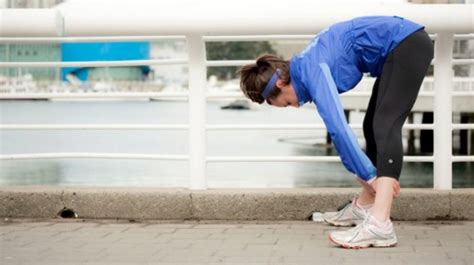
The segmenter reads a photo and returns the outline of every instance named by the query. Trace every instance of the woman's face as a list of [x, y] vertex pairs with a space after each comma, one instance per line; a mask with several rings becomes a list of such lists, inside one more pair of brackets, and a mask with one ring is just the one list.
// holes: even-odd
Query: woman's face
[[289, 84], [285, 85], [281, 80], [278, 80], [276, 84], [278, 88], [280, 88], [281, 92], [276, 98], [270, 99], [267, 100], [267, 103], [273, 106], [279, 107], [283, 107], [292, 106], [298, 108], [299, 106], [298, 100], [295, 92], [294, 89], [291, 84]]

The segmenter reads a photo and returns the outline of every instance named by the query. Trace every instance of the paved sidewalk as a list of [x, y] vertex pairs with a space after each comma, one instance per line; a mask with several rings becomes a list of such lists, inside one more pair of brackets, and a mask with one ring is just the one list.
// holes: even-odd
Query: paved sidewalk
[[360, 250], [352, 250], [335, 247], [328, 241], [327, 236], [330, 230], [347, 228], [335, 228], [324, 224], [307, 221], [268, 222], [216, 221], [155, 222], [149, 221], [139, 223], [119, 222], [111, 220], [91, 221], [61, 219], [61, 220], [32, 221], [24, 220], [0, 221], [0, 264], [6, 265], [13, 264], [143, 264], [362, 264], [452, 264], [473, 265], [474, 222], [460, 221], [408, 222], [394, 222], [399, 242], [398, 246], [393, 248], [372, 248]]

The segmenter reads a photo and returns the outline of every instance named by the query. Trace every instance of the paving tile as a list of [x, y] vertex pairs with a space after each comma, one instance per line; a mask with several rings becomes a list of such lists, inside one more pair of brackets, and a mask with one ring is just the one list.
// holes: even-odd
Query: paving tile
[[471, 265], [474, 251], [472, 233], [474, 222], [396, 222], [395, 227], [399, 242], [395, 248], [372, 248], [360, 250], [348, 250], [333, 245], [327, 238], [329, 231], [348, 229], [332, 227], [318, 223], [300, 221], [244, 223], [240, 222], [206, 223], [160, 223], [156, 222], [132, 223], [83, 222], [69, 223], [52, 221], [36, 223], [32, 221], [0, 225], [0, 247], [2, 251], [0, 258], [0, 264], [149, 264], [267, 264], [365, 264], [454, 264]]

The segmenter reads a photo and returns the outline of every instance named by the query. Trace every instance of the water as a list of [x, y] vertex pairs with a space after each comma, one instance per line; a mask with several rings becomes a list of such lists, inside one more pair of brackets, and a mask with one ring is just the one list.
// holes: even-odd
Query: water
[[[187, 187], [189, 182], [188, 161], [131, 160], [123, 159], [37, 159], [33, 160], [0, 161], [0, 185], [62, 185], [161, 187]], [[130, 153], [161, 154], [188, 154], [188, 131], [177, 130], [0, 130], [0, 150], [2, 154], [73, 152]], [[188, 113], [187, 102], [171, 101], [77, 102], [20, 101], [0, 101], [1, 124], [64, 124], [91, 123], [170, 124], [187, 123]], [[359, 186], [352, 175], [340, 162], [229, 162], [229, 163], [208, 163], [208, 188], [236, 188], [343, 187]], [[337, 155], [335, 150], [325, 145], [326, 135], [324, 130], [228, 130], [224, 131], [209, 131], [207, 139], [208, 156], [250, 156], [270, 155], [274, 156], [297, 155]], [[322, 123], [314, 108], [277, 108], [262, 105], [252, 110], [223, 110], [219, 108], [227, 102], [209, 102], [207, 109], [208, 124], [277, 123]], [[402, 187], [433, 187], [433, 163], [419, 162], [405, 163], [400, 180]], [[453, 163], [453, 187], [474, 187], [474, 163]], [[352, 112], [350, 122], [359, 123], [363, 120], [363, 113]], [[355, 130], [361, 145], [365, 145], [362, 130]]]

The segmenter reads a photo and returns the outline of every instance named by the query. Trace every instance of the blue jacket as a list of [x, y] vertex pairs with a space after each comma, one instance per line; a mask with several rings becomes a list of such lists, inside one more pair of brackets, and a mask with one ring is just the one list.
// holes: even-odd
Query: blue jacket
[[338, 95], [354, 88], [360, 81], [364, 72], [370, 72], [371, 76], [376, 77], [380, 76], [386, 58], [392, 49], [410, 34], [425, 27], [406, 19], [396, 16], [365, 16], [334, 24], [318, 33], [304, 50], [290, 59], [290, 71], [291, 83], [295, 90], [300, 106], [308, 102], [314, 102], [318, 112], [324, 122], [343, 164], [349, 171], [365, 181], [371, 182], [376, 175], [376, 168], [359, 146], [355, 134], [348, 125]]

